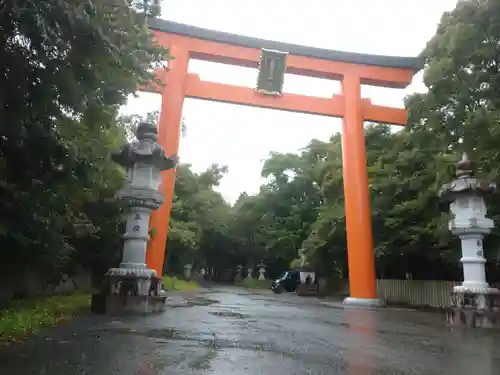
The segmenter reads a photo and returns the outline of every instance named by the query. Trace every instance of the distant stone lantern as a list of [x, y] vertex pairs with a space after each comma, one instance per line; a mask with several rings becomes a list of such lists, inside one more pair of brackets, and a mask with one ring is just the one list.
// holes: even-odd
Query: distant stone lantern
[[318, 284], [316, 279], [316, 275], [315, 271], [313, 267], [308, 261], [305, 253], [305, 249], [299, 250], [299, 254], [301, 261], [299, 271], [300, 282], [297, 286], [296, 290], [296, 294], [300, 296], [310, 296], [317, 295], [318, 291]]
[[306, 264], [300, 267], [299, 270], [300, 279], [301, 283], [309, 285], [314, 283], [314, 282], [316, 278], [316, 274], [313, 267], [308, 263], [306, 263]]
[[489, 327], [495, 324], [500, 324], [500, 316], [496, 302], [500, 293], [498, 289], [491, 288], [486, 281], [485, 265], [486, 261], [483, 250], [483, 239], [494, 227], [494, 221], [486, 217], [487, 210], [484, 198], [494, 192], [496, 184], [474, 177], [474, 164], [468, 158], [467, 154], [463, 154], [462, 160], [457, 163], [456, 170], [456, 179], [442, 186], [439, 192], [439, 196], [450, 203], [451, 219], [448, 224], [449, 230], [461, 240], [463, 272], [464, 279], [462, 285], [453, 287], [451, 307], [447, 315], [447, 320], [453, 324], [462, 324], [470, 326], [476, 326]]
[[258, 280], [262, 281], [265, 280], [266, 280], [265, 275], [266, 269], [266, 265], [261, 261], [259, 265], [258, 264], [258, 269], [259, 273]]
[[236, 270], [235, 280], [237, 281], [241, 281], [242, 279], [242, 274], [243, 266], [241, 265], [237, 265]]
[[135, 312], [147, 312], [160, 311], [164, 309], [166, 296], [161, 290], [162, 283], [155, 271], [148, 268], [145, 262], [147, 245], [149, 238], [149, 222], [152, 212], [158, 208], [163, 202], [163, 195], [159, 190], [161, 179], [160, 171], [175, 168], [179, 159], [175, 156], [165, 156], [164, 150], [157, 142], [157, 130], [154, 124], [147, 122], [141, 122], [137, 129], [137, 141], [125, 146], [117, 153], [113, 154], [112, 158], [117, 163], [125, 167], [127, 171], [127, 182], [117, 195], [117, 199], [124, 203], [126, 214], [126, 230], [123, 236], [124, 242], [121, 264], [116, 268], [111, 268], [106, 274], [107, 285], [102, 292], [94, 296], [93, 309], [99, 312], [116, 312], [124, 310]]
[[252, 280], [252, 276], [253, 268], [252, 266], [248, 266], [247, 271], [246, 280]]

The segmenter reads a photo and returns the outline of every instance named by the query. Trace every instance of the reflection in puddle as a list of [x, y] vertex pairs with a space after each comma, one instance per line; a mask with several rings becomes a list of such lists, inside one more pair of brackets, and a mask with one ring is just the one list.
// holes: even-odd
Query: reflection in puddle
[[187, 298], [186, 301], [188, 306], [208, 306], [219, 302], [217, 300], [201, 297], [193, 297], [191, 298]]
[[439, 374], [468, 375], [472, 374], [485, 375], [499, 375], [500, 358], [498, 356], [498, 345], [500, 332], [486, 329], [465, 329], [453, 328], [449, 330], [443, 331], [444, 321], [441, 325], [429, 326], [407, 323], [405, 331], [395, 332], [389, 339], [386, 331], [380, 327], [386, 325], [388, 312], [378, 310], [350, 309], [345, 311], [343, 326], [348, 329], [349, 347], [346, 355], [347, 369], [346, 373], [350, 375], [368, 375], [383, 374], [400, 375], [404, 374], [435, 375]]
[[92, 335], [97, 333], [100, 334], [105, 333], [120, 334], [145, 336], [145, 337], [161, 339], [170, 339], [182, 337], [181, 336], [178, 331], [172, 328], [150, 329], [145, 329], [137, 330], [133, 328], [127, 327], [112, 327], [110, 328], [104, 328], [97, 331], [90, 331], [86, 334]]
[[148, 361], [148, 362], [143, 363], [139, 368], [138, 373], [138, 375], [158, 375], [159, 373], [158, 369], [154, 366], [154, 364]]
[[498, 363], [495, 370], [495, 355], [498, 349], [493, 350], [495, 347], [495, 340], [491, 337], [486, 336], [489, 332], [485, 329], [478, 328], [470, 331], [457, 332], [457, 339], [471, 343], [466, 345], [454, 345], [451, 351], [452, 358], [451, 365], [452, 369], [451, 373], [458, 375], [467, 374], [490, 375], [499, 374]]
[[349, 311], [346, 310], [348, 329], [351, 333], [354, 344], [348, 352], [347, 357], [347, 374], [352, 375], [370, 375], [374, 374], [373, 370], [377, 367], [376, 359], [367, 348], [371, 348], [379, 344], [376, 337], [377, 317], [373, 310], [366, 309], [349, 309]]

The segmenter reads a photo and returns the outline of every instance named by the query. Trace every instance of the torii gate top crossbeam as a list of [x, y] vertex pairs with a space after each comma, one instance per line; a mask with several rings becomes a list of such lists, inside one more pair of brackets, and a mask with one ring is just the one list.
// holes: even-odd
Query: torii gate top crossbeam
[[[421, 67], [421, 61], [416, 58], [372, 55], [328, 50], [253, 38], [186, 25], [160, 19], [152, 18], [148, 22], [159, 44], [176, 50], [174, 58], [184, 55], [189, 59], [196, 59], [254, 68], [259, 68], [262, 49], [286, 52], [286, 73], [344, 81], [348, 77], [355, 80], [358, 85], [365, 84], [384, 87], [403, 88], [410, 84], [414, 75]], [[336, 94], [329, 98], [325, 98], [288, 93], [282, 93], [279, 98], [266, 95], [256, 95], [255, 91], [249, 88], [201, 80], [198, 75], [185, 72], [186, 76], [183, 80], [183, 91], [184, 97], [238, 104], [335, 117], [344, 117], [346, 101], [354, 98], [345, 99], [344, 94]], [[405, 125], [407, 121], [407, 114], [404, 109], [373, 105], [369, 99], [356, 98], [362, 109], [363, 120], [398, 125]], [[159, 80], [168, 85], [168, 77], [172, 75], [164, 69], [159, 69], [156, 73]], [[147, 91], [162, 91], [153, 84], [141, 87]]]
[[[371, 74], [363, 74], [361, 83], [379, 86], [399, 88], [405, 88], [411, 81], [411, 77], [423, 67], [422, 59], [412, 57], [399, 57], [356, 53], [324, 49], [261, 39], [207, 29], [178, 23], [157, 18], [148, 20], [150, 29], [160, 32], [160, 34], [181, 37], [169, 39], [186, 39], [202, 41], [202, 43], [190, 43], [190, 49], [194, 58], [210, 61], [224, 62], [230, 64], [257, 68], [261, 49], [268, 49], [288, 52], [291, 56], [287, 64], [287, 72], [321, 78], [339, 79], [346, 70], [346, 66], [350, 66], [349, 72], [353, 72], [353, 66], [364, 67]], [[248, 52], [241, 55], [243, 49], [234, 48], [241, 54], [233, 57], [229, 50], [226, 57], [210, 53], [210, 42], [218, 45], [223, 44], [243, 47]], [[405, 78], [399, 77], [402, 72]]]

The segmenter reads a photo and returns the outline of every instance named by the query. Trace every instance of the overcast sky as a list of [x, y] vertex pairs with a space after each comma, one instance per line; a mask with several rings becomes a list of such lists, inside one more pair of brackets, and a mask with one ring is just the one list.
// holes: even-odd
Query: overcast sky
[[[250, 1], [222, 0], [164, 0], [162, 18], [191, 25], [244, 35], [328, 49], [396, 56], [417, 56], [434, 34], [442, 13], [454, 9], [457, 0], [280, 0], [254, 0]], [[261, 183], [260, 174], [262, 162], [271, 151], [296, 152], [314, 138], [327, 141], [333, 133], [340, 131], [340, 120], [331, 118], [226, 104], [190, 99], [186, 99], [183, 112], [187, 127], [186, 136], [181, 140], [179, 154], [182, 163], [191, 163], [195, 171], [203, 171], [212, 163], [227, 165], [230, 169], [218, 189], [229, 202], [233, 203], [242, 191], [252, 194], [258, 192]], [[201, 79], [255, 88], [257, 70], [192, 60], [189, 71], [200, 74]], [[339, 82], [287, 75], [283, 91], [327, 97], [340, 91]], [[368, 87], [362, 87], [363, 97], [369, 98], [376, 104], [403, 107], [403, 98], [410, 93], [423, 90], [422, 75], [417, 74], [411, 86], [404, 90]], [[138, 98], [130, 98], [128, 104], [122, 109], [124, 113], [145, 115], [149, 112], [160, 109], [160, 95], [141, 93]]]

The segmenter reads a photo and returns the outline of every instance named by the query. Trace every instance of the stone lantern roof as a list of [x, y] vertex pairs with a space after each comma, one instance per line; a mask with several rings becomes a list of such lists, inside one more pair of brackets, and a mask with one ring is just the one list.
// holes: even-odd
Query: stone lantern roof
[[178, 160], [178, 156], [165, 156], [164, 150], [157, 142], [157, 129], [154, 124], [147, 122], [141, 122], [138, 127], [136, 134], [138, 140], [132, 143], [126, 145], [119, 151], [113, 154], [112, 157], [113, 161], [127, 168], [131, 167], [137, 163], [141, 163], [155, 167], [161, 170], [167, 170], [176, 167]]
[[310, 273], [315, 272], [314, 268], [310, 263], [306, 261], [305, 263], [300, 266], [298, 270], [301, 272], [308, 272]]
[[475, 178], [475, 164], [469, 159], [467, 154], [464, 153], [461, 160], [456, 164], [456, 176], [457, 178], [449, 183], [442, 185], [438, 193], [442, 200], [450, 201], [455, 200], [458, 196], [462, 196], [468, 194], [473, 194], [481, 196], [491, 195], [496, 190], [496, 184], [479, 178]]
[[305, 249], [300, 249], [299, 252], [299, 254], [301, 261], [300, 265], [298, 269], [301, 272], [315, 272], [314, 269], [314, 268], [309, 262], [306, 255], [305, 254]]

